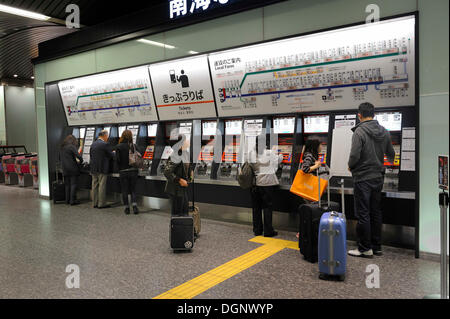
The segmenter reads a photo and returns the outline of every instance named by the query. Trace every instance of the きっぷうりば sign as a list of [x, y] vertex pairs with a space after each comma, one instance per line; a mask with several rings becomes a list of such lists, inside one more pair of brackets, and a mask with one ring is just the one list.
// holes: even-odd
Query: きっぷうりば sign
[[208, 61], [206, 55], [190, 58], [179, 59], [173, 61], [150, 65], [150, 74], [152, 81], [158, 113], [161, 120], [187, 119], [200, 118], [216, 117], [216, 113], [212, 88], [209, 73]]

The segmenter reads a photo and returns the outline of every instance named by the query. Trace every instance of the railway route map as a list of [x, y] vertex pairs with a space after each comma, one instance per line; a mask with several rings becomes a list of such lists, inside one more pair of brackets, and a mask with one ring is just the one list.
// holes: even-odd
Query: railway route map
[[415, 106], [415, 41], [414, 37], [415, 23], [414, 15], [383, 21], [265, 43], [209, 54], [209, 60], [214, 90], [219, 116], [232, 116], [354, 109], [362, 102], [370, 102], [377, 107]]
[[102, 124], [127, 123], [158, 120], [155, 104], [153, 98], [149, 75], [147, 66], [140, 67], [104, 73], [60, 82], [58, 84], [67, 120], [69, 125], [98, 125]]

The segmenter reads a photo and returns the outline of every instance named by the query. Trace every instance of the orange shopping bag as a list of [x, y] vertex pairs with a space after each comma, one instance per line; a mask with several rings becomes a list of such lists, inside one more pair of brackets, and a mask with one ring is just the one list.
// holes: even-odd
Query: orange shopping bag
[[296, 194], [296, 195], [311, 201], [319, 201], [319, 196], [321, 197], [328, 184], [328, 181], [324, 179], [320, 179], [320, 191], [319, 188], [319, 177], [311, 174], [305, 174], [300, 168], [296, 174], [295, 178], [290, 189], [290, 192]]

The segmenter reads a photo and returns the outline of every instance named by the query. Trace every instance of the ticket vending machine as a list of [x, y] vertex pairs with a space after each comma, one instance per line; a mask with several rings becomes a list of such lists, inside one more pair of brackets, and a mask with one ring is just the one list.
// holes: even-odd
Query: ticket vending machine
[[292, 116], [284, 116], [280, 117], [273, 117], [272, 122], [273, 133], [277, 135], [277, 139], [278, 153], [283, 155], [283, 160], [281, 164], [281, 170], [280, 185], [291, 185], [291, 173], [293, 161], [293, 157], [294, 151], [293, 147], [295, 144], [295, 136], [296, 118]]
[[156, 146], [159, 150], [156, 155], [155, 160], [157, 160], [157, 173], [156, 171], [157, 176], [164, 176], [163, 172], [172, 152], [172, 145], [177, 139], [177, 122], [164, 122], [164, 138], [161, 144]]
[[151, 123], [146, 126], [146, 143], [145, 152], [144, 152], [142, 157], [143, 157], [144, 166], [141, 172], [145, 175], [151, 175], [152, 164], [153, 162], [155, 151], [156, 140], [158, 128], [158, 124], [156, 123]]
[[[328, 157], [328, 137], [330, 129], [329, 124], [330, 114], [325, 114], [321, 115], [303, 115], [303, 145], [305, 145], [306, 141], [311, 138], [317, 138], [321, 143], [319, 154], [319, 160], [323, 163], [329, 163]], [[303, 151], [300, 161], [302, 163]]]
[[240, 147], [243, 123], [242, 117], [237, 119], [233, 119], [225, 120], [224, 124], [225, 138], [224, 149], [222, 155], [221, 162], [218, 169], [217, 174], [217, 179], [222, 180], [236, 180], [237, 176], [238, 168], [238, 155]]
[[217, 124], [217, 120], [205, 120], [201, 122], [201, 148], [199, 153], [197, 157], [197, 162], [195, 167], [194, 174], [195, 178], [208, 179], [212, 177], [213, 168], [214, 162], [214, 146], [216, 142]]
[[385, 172], [384, 185], [384, 189], [393, 190], [398, 190], [399, 184], [400, 156], [401, 152], [402, 128], [402, 113], [397, 111], [390, 112], [376, 112], [374, 120], [378, 120], [379, 124], [386, 128], [390, 132], [392, 143], [395, 153], [395, 157], [394, 162], [389, 162], [386, 155], [384, 159]]

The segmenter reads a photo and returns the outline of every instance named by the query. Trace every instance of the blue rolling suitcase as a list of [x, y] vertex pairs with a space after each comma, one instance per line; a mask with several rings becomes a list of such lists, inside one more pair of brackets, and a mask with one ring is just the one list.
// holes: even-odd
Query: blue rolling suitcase
[[325, 280], [345, 280], [346, 266], [347, 261], [346, 228], [345, 208], [344, 199], [344, 184], [342, 179], [341, 181], [342, 213], [331, 211], [324, 213], [321, 218], [319, 226], [318, 262], [319, 264], [319, 278]]

